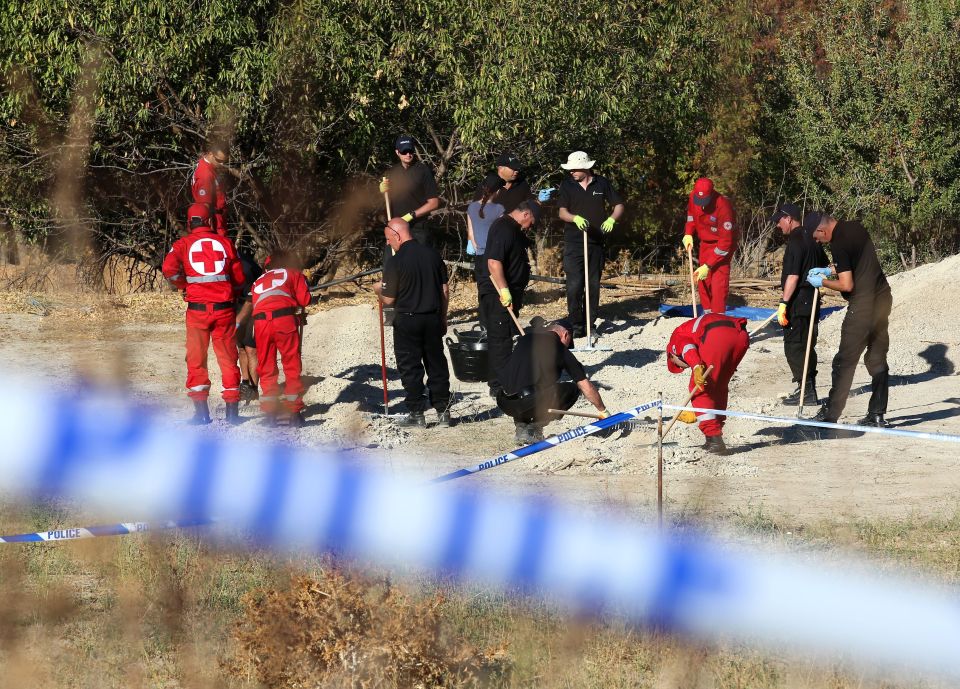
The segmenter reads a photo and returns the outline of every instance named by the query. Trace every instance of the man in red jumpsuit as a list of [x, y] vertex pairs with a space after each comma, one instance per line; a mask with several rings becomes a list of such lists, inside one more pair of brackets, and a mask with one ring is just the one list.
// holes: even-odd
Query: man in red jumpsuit
[[730, 263], [736, 247], [735, 222], [732, 206], [727, 198], [717, 192], [709, 178], [699, 178], [689, 198], [684, 237], [682, 243], [684, 251], [693, 246], [694, 233], [699, 239], [699, 267], [695, 272], [701, 306], [705, 312], [725, 313], [730, 277]]
[[[257, 370], [262, 391], [260, 397], [261, 409], [271, 421], [275, 420], [281, 399], [289, 415], [290, 426], [303, 427], [303, 393], [300, 326], [301, 320], [300, 309], [310, 304], [311, 297], [305, 277], [297, 268], [294, 255], [282, 251], [272, 254], [266, 271], [253, 284], [250, 294], [253, 306], [253, 318], [257, 357]], [[276, 363], [279, 352], [285, 378], [285, 387], [281, 396], [278, 382], [279, 371]]]
[[217, 171], [229, 161], [229, 154], [224, 146], [213, 144], [202, 155], [197, 164], [191, 178], [191, 190], [194, 203], [210, 205], [215, 214], [213, 227], [219, 235], [226, 236], [225, 210], [226, 204], [226, 198], [217, 176]]
[[[674, 330], [667, 347], [667, 366], [670, 373], [679, 373], [688, 368], [692, 369], [689, 390], [694, 393], [689, 406], [710, 409], [727, 409], [729, 383], [749, 346], [749, 338], [745, 319], [728, 317], [723, 315], [708, 313], [684, 323]], [[709, 413], [682, 412], [680, 420], [691, 423], [696, 419], [706, 438], [703, 448], [716, 454], [724, 454], [726, 449], [722, 436], [724, 417]]]
[[226, 420], [231, 423], [239, 423], [238, 405], [240, 376], [235, 336], [234, 290], [243, 283], [243, 273], [233, 245], [228, 238], [216, 234], [210, 226], [209, 207], [205, 204], [192, 204], [188, 212], [188, 234], [176, 241], [162, 264], [162, 273], [175, 288], [185, 291], [185, 299], [188, 303], [186, 314], [186, 360], [188, 371], [186, 385], [189, 397], [194, 401], [195, 413], [191, 424], [210, 424], [208, 404], [210, 381], [207, 368], [207, 353], [211, 337], [222, 376], [223, 398], [226, 403]]

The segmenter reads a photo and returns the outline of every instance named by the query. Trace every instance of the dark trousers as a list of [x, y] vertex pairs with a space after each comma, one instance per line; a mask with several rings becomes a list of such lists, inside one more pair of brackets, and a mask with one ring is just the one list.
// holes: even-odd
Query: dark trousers
[[[504, 370], [512, 352], [513, 344], [513, 336], [519, 334], [515, 325], [504, 307], [500, 303], [499, 294], [487, 294], [480, 295], [480, 322], [484, 324], [487, 330], [489, 370], [488, 385], [492, 391], [503, 387], [499, 379], [500, 372]], [[511, 290], [513, 301], [512, 307], [514, 314], [518, 316], [522, 303], [523, 291], [517, 290]]]
[[398, 370], [405, 393], [405, 402], [410, 412], [423, 412], [426, 407], [424, 376], [426, 371], [427, 382], [426, 387], [429, 391], [429, 404], [438, 411], [446, 410], [450, 397], [449, 372], [442, 342], [443, 333], [442, 320], [439, 314], [409, 314], [397, 313], [393, 324], [394, 346]]
[[510, 416], [518, 423], [547, 423], [560, 417], [548, 413], [547, 409], [569, 410], [579, 398], [581, 393], [576, 383], [571, 381], [563, 381], [549, 387], [536, 388], [514, 397], [509, 396], [501, 390], [497, 397], [497, 405], [506, 414]]
[[886, 356], [889, 346], [888, 321], [892, 306], [892, 293], [887, 289], [879, 294], [857, 295], [850, 302], [842, 325], [839, 349], [833, 360], [832, 369], [832, 385], [829, 396], [828, 419], [838, 419], [846, 404], [858, 362], [865, 350], [864, 363], [872, 379], [868, 412], [872, 414], [885, 414], [888, 400], [889, 374]]
[[[563, 260], [563, 267], [565, 272], [568, 310], [568, 318], [577, 330], [586, 328], [585, 299], [585, 284], [583, 246], [581, 241], [573, 245], [565, 241]], [[605, 258], [604, 247], [597, 245], [588, 245], [588, 258], [591, 319], [595, 320], [598, 316], [599, 303], [600, 281]]]
[[[792, 374], [792, 380], [799, 384], [803, 376], [807, 340], [810, 324], [811, 309], [812, 305], [808, 305], [801, 309], [791, 309], [788, 325], [783, 329], [783, 342], [785, 355]], [[813, 327], [812, 340], [807, 373], [807, 381], [816, 382], [818, 359], [816, 349], [819, 326], [817, 321]], [[819, 305], [815, 316], [819, 321]], [[802, 310], [806, 313], [797, 313]]]

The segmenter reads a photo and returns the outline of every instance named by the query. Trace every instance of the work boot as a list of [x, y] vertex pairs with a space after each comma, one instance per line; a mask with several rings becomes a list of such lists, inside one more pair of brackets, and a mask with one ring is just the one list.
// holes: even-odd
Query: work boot
[[[803, 406], [817, 406], [819, 402], [815, 387], [815, 382], [808, 379], [804, 392], [804, 397]], [[798, 385], [795, 391], [783, 399], [783, 404], [787, 406], [798, 406], [800, 398], [800, 386]]]
[[208, 404], [206, 400], [194, 400], [194, 406], [195, 408], [194, 415], [189, 422], [192, 425], [204, 425], [212, 423], [210, 418]]
[[225, 419], [226, 422], [232, 425], [238, 425], [241, 421], [239, 414], [239, 402], [226, 402]]
[[810, 420], [831, 423], [837, 423], [838, 418], [834, 418], [829, 415], [829, 408], [827, 403], [824, 403], [816, 414]]
[[715, 436], [707, 436], [703, 448], [703, 449], [714, 454], [723, 456], [727, 454], [727, 448], [721, 435]]
[[296, 428], [300, 428], [304, 426], [306, 422], [303, 416], [301, 411], [296, 411], [290, 413], [288, 424], [291, 427]]
[[857, 423], [859, 424], [857, 425], [880, 428], [887, 428], [891, 426], [885, 419], [883, 414], [877, 413], [869, 413]]
[[515, 420], [515, 442], [524, 444], [525, 445], [528, 441], [527, 424]]
[[445, 410], [438, 412], [438, 419], [437, 426], [447, 428], [453, 427], [453, 423], [449, 409], [445, 409]]
[[528, 437], [528, 442], [532, 443], [542, 441], [544, 438], [543, 430], [546, 424], [532, 423], [527, 425]]
[[239, 387], [240, 391], [241, 400], [248, 403], [259, 399], [258, 386], [254, 385], [250, 382], [245, 380], [241, 382]]
[[406, 428], [416, 427], [423, 428], [427, 427], [423, 411], [413, 411], [399, 420], [397, 423], [398, 426]]

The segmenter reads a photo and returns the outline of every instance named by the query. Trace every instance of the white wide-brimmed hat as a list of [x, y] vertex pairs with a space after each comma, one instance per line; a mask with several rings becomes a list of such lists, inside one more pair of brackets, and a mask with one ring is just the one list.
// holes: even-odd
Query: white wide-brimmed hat
[[591, 169], [595, 162], [594, 160], [591, 160], [587, 153], [583, 151], [575, 151], [569, 155], [567, 163], [561, 165], [562, 168], [566, 170], [574, 170]]

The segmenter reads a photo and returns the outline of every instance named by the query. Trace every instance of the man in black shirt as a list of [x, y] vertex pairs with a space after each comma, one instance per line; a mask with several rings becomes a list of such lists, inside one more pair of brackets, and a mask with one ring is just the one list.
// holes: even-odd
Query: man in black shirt
[[558, 216], [565, 224], [563, 266], [566, 278], [568, 317], [573, 324], [575, 337], [582, 337], [586, 331], [584, 249], [583, 234], [587, 236], [590, 308], [591, 319], [598, 317], [600, 282], [604, 261], [604, 234], [611, 232], [624, 211], [624, 203], [607, 179], [592, 172], [594, 163], [585, 152], [575, 151], [561, 167], [570, 171], [570, 176], [561, 183], [557, 197]]
[[[439, 195], [433, 171], [425, 164], [415, 159], [415, 141], [410, 135], [400, 135], [395, 142], [395, 152], [400, 162], [388, 171], [385, 180], [380, 183], [380, 193], [389, 193], [392, 217], [400, 217], [410, 225], [412, 237], [422, 244], [429, 244], [429, 233], [425, 222], [431, 212], [439, 208]], [[392, 255], [388, 246], [387, 258]]]
[[254, 256], [248, 249], [238, 249], [238, 256], [244, 276], [244, 283], [240, 287], [237, 299], [237, 332], [236, 336], [239, 358], [239, 366], [241, 373], [240, 392], [241, 400], [248, 402], [259, 398], [258, 391], [259, 381], [257, 371], [257, 358], [252, 315], [252, 300], [251, 289], [253, 284], [264, 272], [256, 261]]
[[[799, 405], [801, 384], [805, 365], [806, 343], [810, 330], [810, 320], [815, 298], [815, 289], [805, 280], [810, 269], [829, 266], [829, 262], [823, 249], [801, 225], [801, 211], [795, 204], [785, 203], [770, 217], [770, 221], [780, 229], [786, 238], [781, 278], [782, 298], [778, 307], [778, 320], [784, 331], [783, 336], [784, 352], [792, 374], [792, 379], [797, 385], [797, 389], [783, 400], [785, 405]], [[819, 402], [815, 387], [817, 372], [817, 361], [816, 344], [818, 333], [819, 304], [813, 324], [812, 343], [807, 370], [807, 381], [804, 387], [803, 406], [816, 406]]]
[[[542, 440], [544, 425], [560, 417], [547, 413], [548, 409], [569, 410], [582, 393], [597, 409], [604, 419], [609, 415], [597, 389], [587, 378], [583, 366], [569, 350], [572, 343], [571, 324], [565, 320], [559, 320], [541, 329], [536, 329], [520, 338], [502, 373], [503, 387], [497, 397], [497, 406], [514, 419], [516, 431], [515, 438], [517, 442], [529, 443]], [[564, 370], [572, 381], [559, 381]]]
[[499, 376], [512, 351], [512, 338], [515, 327], [506, 309], [512, 309], [516, 316], [522, 304], [525, 289], [529, 281], [530, 269], [527, 255], [528, 239], [523, 232], [534, 226], [540, 216], [540, 207], [535, 201], [529, 200], [521, 203], [512, 211], [500, 217], [490, 226], [484, 256], [486, 265], [481, 265], [476, 272], [478, 287], [480, 318], [487, 328], [489, 363], [489, 374], [488, 383], [491, 395], [495, 398], [501, 387]]
[[868, 232], [859, 221], [840, 221], [825, 214], [817, 218], [805, 218], [805, 227], [813, 228], [813, 236], [816, 241], [830, 244], [836, 274], [836, 278], [827, 278], [823, 272], [830, 269], [813, 269], [806, 279], [815, 287], [824, 287], [839, 291], [849, 304], [842, 324], [840, 345], [832, 365], [832, 385], [828, 401], [815, 416], [817, 420], [837, 422], [847, 401], [858, 361], [865, 350], [864, 363], [872, 378], [867, 416], [859, 424], [885, 428], [887, 424], [884, 418], [888, 399], [889, 372], [886, 357], [889, 346], [888, 321], [892, 306], [892, 294]]
[[501, 181], [502, 185], [497, 197], [497, 202], [504, 207], [504, 212], [508, 213], [515, 209], [519, 204], [531, 198], [531, 190], [528, 183], [522, 176], [522, 165], [517, 157], [511, 153], [506, 152], [497, 157], [496, 164], [496, 173]]
[[430, 404], [438, 413], [440, 425], [451, 426], [449, 407], [450, 396], [449, 373], [441, 339], [447, 330], [448, 280], [446, 268], [438, 252], [434, 249], [413, 240], [407, 221], [394, 217], [385, 228], [385, 238], [396, 254], [388, 260], [381, 285], [376, 290], [384, 305], [395, 306], [393, 330], [397, 366], [406, 395], [405, 400], [409, 413], [401, 422], [401, 426], [425, 426], [424, 368], [426, 372]]

